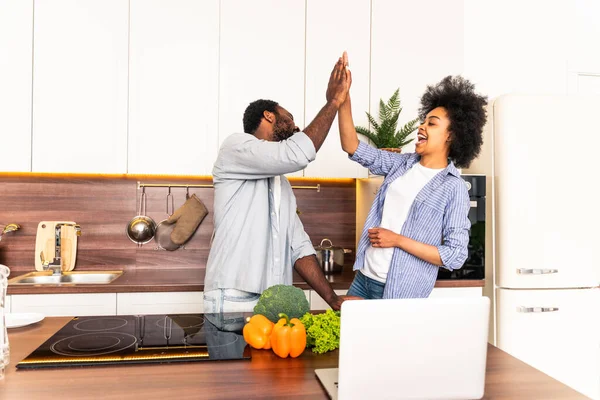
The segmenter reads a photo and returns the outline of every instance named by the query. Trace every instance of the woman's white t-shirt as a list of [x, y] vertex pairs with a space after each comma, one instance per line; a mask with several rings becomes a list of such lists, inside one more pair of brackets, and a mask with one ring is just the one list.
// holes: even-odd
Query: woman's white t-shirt
[[[418, 162], [403, 175], [399, 177], [390, 184], [385, 197], [381, 225], [379, 226], [399, 234], [405, 221], [411, 206], [420, 190], [438, 173], [444, 169], [436, 169], [426, 168]], [[365, 262], [361, 272], [368, 277], [383, 283], [385, 283], [394, 251], [394, 247], [386, 248], [376, 248], [369, 246], [366, 251], [365, 258]]]

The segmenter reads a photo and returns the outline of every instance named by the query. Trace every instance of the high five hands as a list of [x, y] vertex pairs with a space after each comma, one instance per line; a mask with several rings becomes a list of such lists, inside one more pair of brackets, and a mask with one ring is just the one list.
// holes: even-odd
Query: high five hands
[[331, 73], [326, 94], [326, 98], [327, 102], [331, 102], [338, 107], [345, 102], [348, 95], [352, 80], [350, 71], [348, 67], [348, 59], [347, 52], [344, 52], [335, 65]]

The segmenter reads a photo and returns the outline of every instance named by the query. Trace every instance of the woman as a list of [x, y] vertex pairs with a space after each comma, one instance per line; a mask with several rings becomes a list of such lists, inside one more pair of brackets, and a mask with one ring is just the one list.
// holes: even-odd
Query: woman
[[429, 86], [422, 98], [419, 113], [422, 122], [418, 129], [415, 153], [400, 154], [379, 150], [359, 141], [353, 122], [349, 95], [339, 110], [339, 123], [342, 147], [353, 160], [368, 168], [371, 172], [385, 177], [369, 212], [358, 246], [354, 268], [357, 272], [348, 294], [368, 299], [389, 298], [427, 298], [434, 288], [439, 266], [451, 270], [461, 268], [467, 257], [470, 223], [468, 217], [470, 203], [467, 188], [457, 168], [469, 166], [479, 153], [483, 141], [482, 132], [486, 119], [486, 97], [474, 93], [474, 85], [461, 77], [448, 76], [434, 86]]

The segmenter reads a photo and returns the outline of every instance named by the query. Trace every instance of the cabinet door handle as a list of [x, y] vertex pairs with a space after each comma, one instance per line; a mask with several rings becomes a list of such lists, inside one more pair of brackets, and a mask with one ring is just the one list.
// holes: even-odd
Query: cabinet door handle
[[550, 274], [558, 273], [558, 269], [531, 269], [519, 268], [521, 269], [517, 269], [517, 273], [520, 274], [529, 274], [533, 275]]
[[538, 313], [551, 312], [555, 312], [559, 311], [559, 307], [531, 307], [519, 306], [521, 307], [517, 307], [517, 311], [523, 313]]

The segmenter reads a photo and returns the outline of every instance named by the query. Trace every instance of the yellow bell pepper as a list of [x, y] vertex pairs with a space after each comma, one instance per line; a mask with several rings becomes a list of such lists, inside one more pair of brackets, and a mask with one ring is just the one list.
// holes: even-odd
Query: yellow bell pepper
[[247, 322], [243, 329], [243, 336], [245, 341], [252, 347], [256, 349], [270, 349], [271, 345], [270, 338], [274, 324], [267, 318], [263, 315], [257, 314], [246, 319]]
[[290, 356], [294, 358], [300, 356], [306, 347], [306, 331], [304, 326], [300, 320], [296, 318], [289, 319], [287, 315], [283, 313], [278, 314], [280, 319], [273, 328], [271, 336], [271, 345], [275, 354], [283, 358]]

